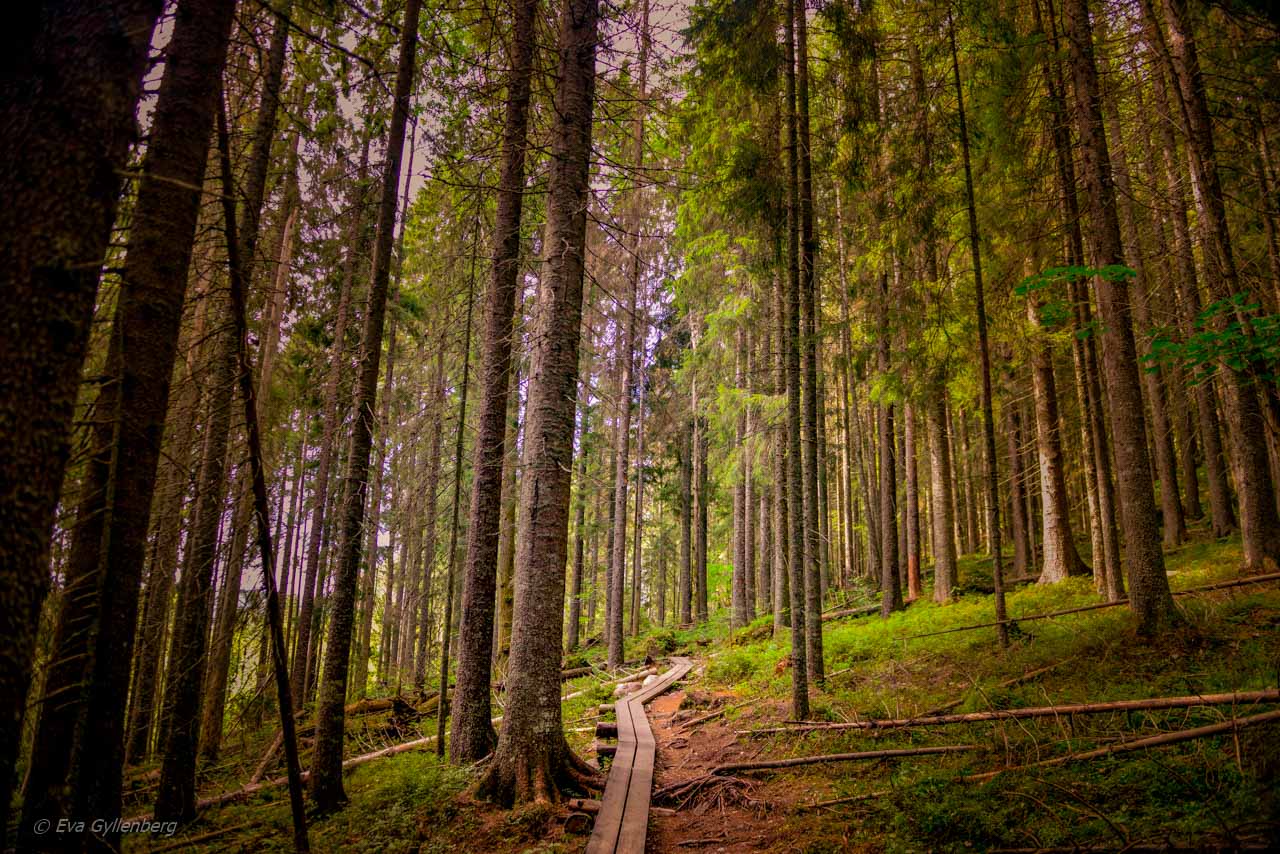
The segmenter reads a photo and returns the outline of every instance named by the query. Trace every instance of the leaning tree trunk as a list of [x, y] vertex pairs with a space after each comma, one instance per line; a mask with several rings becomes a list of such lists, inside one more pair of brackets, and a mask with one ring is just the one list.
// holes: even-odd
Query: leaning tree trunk
[[[1126, 536], [1125, 549], [1131, 607], [1139, 618], [1139, 631], [1146, 636], [1155, 634], [1177, 619], [1164, 568], [1146, 438], [1146, 429], [1128, 296], [1124, 283], [1107, 274], [1094, 277], [1103, 325], [1103, 355], [1117, 468], [1121, 511]], [[1076, 103], [1076, 120], [1089, 199], [1097, 267], [1104, 268], [1124, 264], [1107, 141], [1103, 129], [1099, 87], [1086, 0], [1064, 0], [1064, 17], [1068, 37]]]
[[547, 203], [546, 256], [529, 380], [518, 544], [516, 598], [505, 720], [496, 750], [478, 789], [483, 796], [501, 803], [556, 800], [561, 782], [593, 778], [595, 772], [573, 755], [563, 735], [560, 696], [560, 670], [567, 541], [582, 304], [598, 14], [597, 0], [569, 0], [561, 20], [552, 159]]
[[0, 253], [0, 288], [4, 292], [6, 311], [0, 333], [0, 479], [6, 485], [0, 503], [0, 658], [0, 848], [4, 845], [15, 770], [41, 607], [48, 589], [51, 538], [100, 273], [122, 189], [121, 173], [137, 135], [135, 113], [154, 23], [163, 6], [160, 0], [125, 0], [116, 4], [42, 4], [8, 22], [6, 71], [0, 84], [0, 150], [6, 152], [0, 170], [0, 230], [5, 236]]
[[520, 0], [515, 4], [503, 134], [503, 154], [493, 239], [493, 259], [484, 310], [482, 342], [479, 418], [474, 448], [473, 480], [462, 598], [454, 717], [450, 742], [450, 759], [455, 762], [474, 762], [489, 754], [497, 740], [490, 719], [493, 631], [499, 536], [502, 512], [502, 491], [514, 314], [519, 281], [520, 240], [535, 22], [539, 0]]
[[341, 521], [329, 637], [324, 664], [323, 686], [318, 704], [315, 746], [309, 783], [311, 797], [321, 809], [332, 809], [346, 799], [341, 776], [347, 681], [366, 498], [379, 365], [387, 299], [399, 177], [414, 74], [420, 0], [407, 0], [401, 29], [399, 63], [387, 143], [367, 311], [362, 336], [360, 369], [354, 403], [356, 414], [345, 480], [345, 501]]
[[[191, 550], [195, 558], [193, 575], [180, 586], [179, 600], [191, 611], [182, 615], [175, 629], [170, 660], [171, 675], [165, 695], [169, 698], [166, 746], [156, 804], [156, 816], [186, 822], [194, 819], [196, 786], [195, 752], [198, 747], [203, 678], [206, 666], [208, 603], [225, 482], [225, 461], [230, 408], [234, 391], [238, 341], [233, 335], [223, 333], [216, 347], [211, 387], [209, 436], [201, 469], [200, 492]], [[241, 275], [246, 283], [252, 282], [258, 236], [286, 55], [290, 3], [286, 2], [276, 14], [246, 174], [243, 225], [235, 250], [241, 262]], [[233, 193], [232, 188], [223, 188], [223, 193]]]

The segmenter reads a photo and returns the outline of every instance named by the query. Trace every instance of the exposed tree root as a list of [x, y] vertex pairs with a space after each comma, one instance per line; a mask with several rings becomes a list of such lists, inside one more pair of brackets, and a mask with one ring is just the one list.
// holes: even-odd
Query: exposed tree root
[[505, 750], [501, 742], [492, 760], [473, 788], [475, 797], [506, 807], [528, 803], [557, 803], [563, 800], [562, 792], [575, 790], [596, 791], [603, 789], [604, 782], [599, 770], [576, 755], [561, 735], [550, 744], [539, 744], [532, 750]]

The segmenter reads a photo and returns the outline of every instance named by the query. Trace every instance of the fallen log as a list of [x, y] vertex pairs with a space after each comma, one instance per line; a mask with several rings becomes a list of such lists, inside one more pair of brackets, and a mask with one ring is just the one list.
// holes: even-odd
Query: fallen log
[[1205, 706], [1268, 702], [1280, 702], [1280, 688], [1254, 691], [1075, 704], [943, 715], [934, 715], [902, 719], [874, 719], [854, 722], [806, 723], [796, 725], [739, 731], [737, 734], [754, 736], [783, 733], [795, 733], [902, 728], [1045, 717], [1063, 717], [1082, 714], [1097, 714], [1132, 711], [1159, 710]]
[[[959, 632], [1052, 618], [1078, 613], [1121, 606], [1129, 604], [1127, 597], [1113, 602], [1096, 603], [1063, 610], [1014, 617], [982, 623], [950, 628], [933, 632], [902, 636], [895, 640], [903, 641], [932, 637]], [[1241, 578], [1175, 591], [1171, 594], [1176, 597], [1276, 580], [1280, 580], [1280, 572]]]
[[[425, 702], [421, 709], [416, 709], [400, 696], [360, 700], [345, 707], [345, 714], [348, 719], [387, 711], [391, 711], [403, 718], [430, 713], [438, 706], [439, 696], [438, 692]], [[249, 783], [257, 783], [262, 779], [275, 757], [283, 742], [283, 733], [278, 729], [276, 735], [256, 767]], [[296, 734], [300, 738], [313, 732], [316, 723], [312, 721], [297, 727]]]
[[977, 745], [950, 745], [928, 747], [880, 750], [859, 752], [798, 757], [787, 759], [725, 764], [711, 769], [708, 773], [712, 775], [724, 775], [748, 771], [777, 769], [816, 764], [827, 764], [848, 761], [855, 761], [967, 752], [982, 749]]
[[877, 604], [862, 607], [840, 610], [822, 614], [822, 622], [849, 617], [867, 615], [881, 612], [881, 605]]
[[[602, 683], [602, 684], [615, 685], [626, 684], [641, 680], [657, 673], [657, 668], [646, 668], [646, 669], [611, 682]], [[593, 689], [594, 686], [590, 686], [560, 697], [563, 702], [583, 696]]]
[[1169, 732], [1132, 741], [1115, 743], [1096, 749], [1062, 756], [1014, 767], [990, 771], [960, 778], [967, 782], [980, 782], [991, 779], [1003, 773], [1033, 768], [1053, 766], [1153, 748], [1233, 732], [1246, 727], [1276, 722], [1280, 722], [1280, 709], [1243, 718], [1235, 718], [1217, 723], [1180, 731]]

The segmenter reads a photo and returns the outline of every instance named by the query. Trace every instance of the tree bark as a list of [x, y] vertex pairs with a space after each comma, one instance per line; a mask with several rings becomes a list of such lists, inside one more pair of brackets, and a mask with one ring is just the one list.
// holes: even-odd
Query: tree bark
[[807, 649], [809, 645], [805, 624], [806, 604], [805, 518], [803, 500], [801, 373], [801, 278], [800, 274], [801, 206], [798, 170], [798, 123], [796, 113], [796, 18], [802, 11], [795, 0], [787, 0], [785, 23], [786, 103], [788, 198], [787, 211], [787, 272], [785, 280], [785, 335], [782, 340], [785, 369], [787, 465], [787, 524], [789, 531], [787, 558], [789, 582], [792, 688], [792, 715], [801, 720], [808, 716]]
[[[1131, 607], [1139, 618], [1139, 631], [1148, 636], [1161, 632], [1177, 618], [1164, 569], [1146, 440], [1146, 432], [1128, 297], [1123, 283], [1101, 274], [1094, 279], [1103, 325], [1103, 353], [1119, 482], [1120, 505], [1126, 537], [1126, 553]], [[1089, 198], [1097, 266], [1103, 268], [1124, 263], [1107, 144], [1103, 128], [1098, 78], [1093, 56], [1092, 34], [1086, 0], [1063, 0], [1076, 100], [1076, 119]]]
[[359, 569], [378, 376], [389, 280], [399, 178], [414, 72], [420, 0], [407, 0], [400, 34], [399, 59], [391, 121], [389, 126], [367, 309], [361, 343], [361, 358], [354, 404], [356, 414], [345, 478], [345, 499], [341, 521], [329, 636], [324, 663], [324, 678], [317, 709], [317, 730], [309, 784], [311, 796], [321, 810], [331, 810], [346, 799], [341, 778], [346, 695], [354, 612], [354, 603]]
[[0, 722], [0, 848], [4, 844], [40, 613], [50, 582], [49, 561], [53, 525], [69, 450], [70, 431], [89, 337], [98, 282], [122, 188], [120, 176], [137, 135], [135, 112], [154, 24], [163, 4], [157, 0], [127, 0], [110, 6], [73, 4], [35, 7], [18, 16], [5, 31], [5, 69], [0, 86], [0, 148], [7, 153], [0, 171], [0, 189], [5, 199], [0, 219], [4, 239], [0, 254], [0, 288], [5, 293], [6, 313], [0, 333], [0, 481], [7, 485], [0, 502], [0, 649]]
[[479, 415], [474, 454], [472, 492], [463, 587], [454, 718], [450, 737], [450, 759], [456, 763], [475, 761], [490, 753], [496, 741], [491, 720], [492, 644], [506, 431], [514, 315], [519, 279], [520, 240], [535, 20], [538, 0], [517, 0], [515, 5], [503, 132], [503, 158], [493, 239], [493, 259], [484, 310]]
[[598, 15], [597, 0], [569, 0], [560, 22], [559, 53], [547, 211], [546, 256], [529, 380], [521, 499], [522, 513], [518, 535], [516, 599], [507, 710], [497, 748], [478, 789], [483, 796], [501, 803], [557, 800], [560, 781], [574, 772], [581, 776], [592, 773], [570, 751], [561, 728], [560, 671], [566, 558], [582, 301]]
[[818, 421], [820, 391], [817, 366], [817, 285], [814, 265], [817, 248], [814, 225], [812, 168], [810, 150], [810, 116], [806, 3], [793, 1], [795, 20], [795, 58], [796, 72], [799, 176], [800, 252], [800, 299], [801, 343], [803, 347], [802, 470], [803, 478], [804, 552], [806, 659], [809, 678], [821, 685], [824, 677], [824, 662], [821, 613], [823, 601], [820, 516], [825, 511], [820, 507]]
[[950, 442], [948, 437], [945, 396], [936, 393], [926, 413], [929, 432], [931, 487], [930, 493], [933, 530], [934, 570], [934, 600], [940, 602], [948, 601], [957, 582], [956, 553], [955, 549], [952, 486], [954, 479], [950, 456]]

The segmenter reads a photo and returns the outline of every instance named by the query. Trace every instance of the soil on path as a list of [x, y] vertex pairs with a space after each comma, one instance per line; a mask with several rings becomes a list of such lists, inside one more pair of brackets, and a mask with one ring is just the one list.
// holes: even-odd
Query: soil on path
[[769, 780], [739, 778], [727, 783], [707, 776], [716, 765], [750, 758], [762, 748], [736, 738], [734, 730], [741, 727], [741, 721], [726, 723], [724, 715], [699, 723], [699, 718], [738, 701], [731, 693], [678, 690], [657, 697], [646, 707], [657, 746], [653, 807], [675, 809], [675, 814], [651, 813], [647, 846], [648, 852], [740, 852], [796, 850], [791, 807], [813, 796], [807, 787], [785, 778]]

